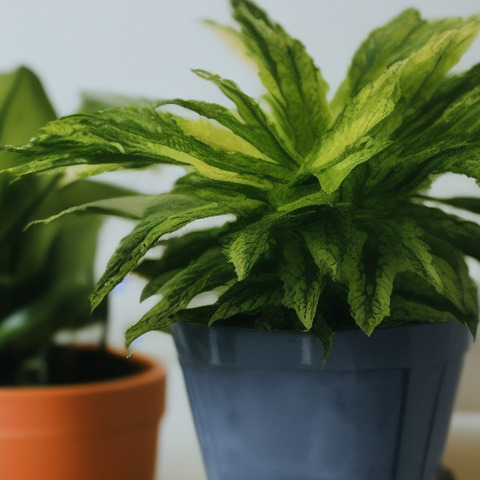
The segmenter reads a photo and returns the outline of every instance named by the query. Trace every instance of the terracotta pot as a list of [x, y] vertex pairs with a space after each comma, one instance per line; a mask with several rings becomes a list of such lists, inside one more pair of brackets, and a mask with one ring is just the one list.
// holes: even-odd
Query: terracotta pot
[[14, 387], [0, 388], [0, 480], [153, 480], [156, 460], [158, 425], [164, 410], [165, 382], [165, 373], [162, 367], [146, 357], [135, 354], [131, 360], [143, 366], [141, 371], [121, 378], [99, 382], [59, 386], [18, 388]]

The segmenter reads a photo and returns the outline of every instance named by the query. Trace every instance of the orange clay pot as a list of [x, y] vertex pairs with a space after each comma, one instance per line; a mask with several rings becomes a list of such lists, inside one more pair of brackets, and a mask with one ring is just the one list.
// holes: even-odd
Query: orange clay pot
[[164, 410], [165, 382], [165, 373], [162, 367], [146, 357], [135, 354], [131, 360], [144, 366], [141, 371], [125, 377], [100, 382], [47, 387], [0, 387], [0, 480], [153, 480], [156, 460], [158, 425]]

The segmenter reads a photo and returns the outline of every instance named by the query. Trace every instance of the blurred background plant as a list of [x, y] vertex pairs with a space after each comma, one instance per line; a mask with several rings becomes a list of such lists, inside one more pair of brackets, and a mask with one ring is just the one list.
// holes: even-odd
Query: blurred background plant
[[[98, 233], [103, 220], [94, 215], [76, 217], [66, 216], [46, 225], [32, 225], [26, 228], [30, 223], [87, 201], [105, 199], [127, 194], [127, 190], [116, 186], [95, 181], [80, 180], [66, 172], [30, 177], [13, 182], [8, 174], [0, 173], [0, 385], [47, 384], [53, 381], [51, 369], [57, 362], [52, 354], [56, 349], [58, 333], [62, 331], [74, 331], [96, 324], [104, 331], [107, 318], [106, 303], [91, 315], [88, 296], [94, 285], [94, 266]], [[0, 144], [23, 145], [43, 124], [57, 117], [38, 77], [29, 68], [21, 67], [12, 72], [0, 74]], [[0, 164], [4, 166], [13, 161], [21, 161], [16, 154], [1, 152]], [[62, 369], [68, 369], [68, 365], [62, 365]]]

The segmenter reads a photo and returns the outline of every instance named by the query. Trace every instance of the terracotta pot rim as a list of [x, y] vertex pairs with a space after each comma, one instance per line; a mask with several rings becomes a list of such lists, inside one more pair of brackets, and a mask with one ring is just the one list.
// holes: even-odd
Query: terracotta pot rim
[[[97, 381], [67, 384], [34, 386], [0, 386], [0, 398], [15, 397], [20, 398], [34, 395], [39, 397], [54, 396], [64, 396], [77, 395], [80, 393], [85, 395], [106, 392], [112, 392], [139, 387], [153, 383], [160, 379], [164, 381], [166, 374], [165, 370], [162, 364], [146, 355], [135, 352], [130, 354], [124, 350], [108, 347], [107, 351], [115, 356], [124, 357], [131, 355], [131, 361], [135, 362], [143, 366], [143, 370], [115, 378]], [[82, 345], [78, 348], [93, 348], [91, 347]]]

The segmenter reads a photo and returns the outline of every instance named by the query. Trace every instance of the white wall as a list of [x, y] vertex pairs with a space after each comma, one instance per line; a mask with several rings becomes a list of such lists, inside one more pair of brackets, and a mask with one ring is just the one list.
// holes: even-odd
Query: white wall
[[[180, 97], [222, 101], [213, 87], [190, 73], [189, 68], [203, 68], [234, 79], [254, 96], [262, 91], [254, 77], [200, 20], [206, 18], [229, 23], [229, 10], [227, 0], [1, 0], [0, 5], [0, 71], [9, 70], [21, 64], [28, 65], [40, 75], [59, 114], [72, 113], [79, 105], [81, 92], [106, 92], [150, 98]], [[382, 24], [406, 7], [415, 6], [427, 17], [451, 15], [468, 15], [480, 11], [479, 0], [357, 0], [258, 0], [260, 4], [291, 33], [304, 41], [333, 90], [340, 82], [356, 47], [371, 29]], [[201, 463], [178, 367], [171, 341], [160, 334], [150, 334], [137, 347], [151, 352], [164, 360], [169, 370], [169, 404], [163, 432], [161, 473], [164, 480], [203, 479]], [[115, 319], [110, 335], [111, 343], [122, 343], [123, 329], [139, 317], [141, 308], [137, 304], [139, 285], [132, 279], [113, 295], [113, 312]], [[156, 176], [130, 175], [142, 190], [153, 193], [169, 184], [176, 173], [161, 173]], [[128, 225], [113, 221], [107, 224], [102, 241], [102, 263], [120, 236], [128, 230]], [[464, 67], [479, 60], [480, 46], [478, 40], [462, 63]]]
[[[105, 91], [156, 98], [160, 97], [183, 96], [208, 97], [215, 94], [214, 89], [188, 72], [190, 68], [204, 68], [242, 81], [245, 69], [199, 20], [206, 18], [212, 18], [221, 22], [229, 22], [228, 0], [85, 0], [79, 1], [57, 0], [1, 0], [0, 5], [0, 70], [8, 69], [20, 64], [28, 64], [40, 74], [60, 114], [71, 113], [78, 105], [80, 91]], [[355, 48], [371, 29], [385, 22], [404, 8], [414, 5], [428, 18], [446, 15], [468, 15], [480, 10], [478, 0], [394, 0], [260, 0], [259, 4], [264, 7], [292, 33], [302, 39], [333, 88], [339, 83]]]

